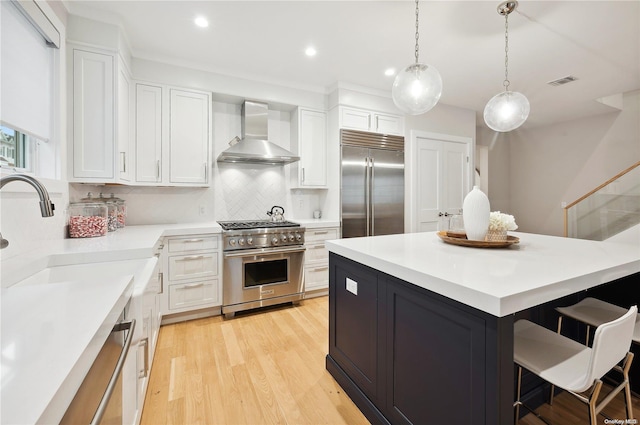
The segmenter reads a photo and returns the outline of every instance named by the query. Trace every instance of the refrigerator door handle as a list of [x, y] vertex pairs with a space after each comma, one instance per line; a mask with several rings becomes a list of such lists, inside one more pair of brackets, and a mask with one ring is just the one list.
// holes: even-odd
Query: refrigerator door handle
[[375, 165], [374, 158], [370, 156], [370, 185], [369, 189], [370, 193], [370, 211], [371, 221], [370, 232], [370, 236], [375, 236], [375, 210], [374, 206], [376, 201], [373, 199], [375, 179]]
[[364, 187], [365, 193], [365, 205], [366, 223], [365, 236], [370, 236], [370, 216], [371, 192], [370, 187], [371, 183], [370, 178], [370, 158], [365, 156], [365, 183]]

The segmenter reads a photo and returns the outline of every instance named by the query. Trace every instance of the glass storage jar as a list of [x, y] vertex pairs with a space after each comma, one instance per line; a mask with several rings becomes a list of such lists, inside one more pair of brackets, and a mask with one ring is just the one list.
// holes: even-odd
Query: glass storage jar
[[107, 235], [108, 211], [106, 204], [97, 202], [77, 202], [69, 204], [67, 221], [68, 227], [68, 234], [70, 238], [84, 238], [102, 236]]
[[127, 213], [126, 200], [116, 197], [114, 193], [111, 193], [109, 200], [115, 202], [117, 206], [117, 228], [124, 228], [126, 223], [126, 217]]
[[[108, 231], [110, 232], [118, 230], [117, 206], [116, 202], [112, 201], [108, 198], [104, 197], [102, 193], [100, 193], [98, 199], [92, 198], [98, 202], [103, 202], [107, 206], [108, 212]], [[87, 198], [83, 198], [83, 200], [91, 199], [91, 193], [89, 193]]]

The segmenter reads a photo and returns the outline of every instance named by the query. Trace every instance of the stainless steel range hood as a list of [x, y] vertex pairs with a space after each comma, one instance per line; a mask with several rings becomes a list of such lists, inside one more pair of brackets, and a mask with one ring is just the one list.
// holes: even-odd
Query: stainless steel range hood
[[284, 165], [293, 162], [298, 161], [300, 157], [268, 140], [268, 104], [252, 101], [244, 101], [242, 108], [241, 124], [242, 126], [242, 139], [234, 138], [230, 143], [231, 146], [222, 152], [217, 158], [217, 162], [254, 163], [276, 165]]

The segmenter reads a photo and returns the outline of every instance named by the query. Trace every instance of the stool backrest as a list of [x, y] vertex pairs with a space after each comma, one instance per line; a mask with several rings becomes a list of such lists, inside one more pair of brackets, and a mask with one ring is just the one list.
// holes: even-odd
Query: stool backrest
[[619, 318], [609, 322], [600, 325], [596, 329], [593, 341], [591, 359], [585, 383], [591, 385], [595, 379], [599, 379], [623, 359], [630, 348], [634, 330], [637, 313], [637, 306], [632, 306], [629, 311]]

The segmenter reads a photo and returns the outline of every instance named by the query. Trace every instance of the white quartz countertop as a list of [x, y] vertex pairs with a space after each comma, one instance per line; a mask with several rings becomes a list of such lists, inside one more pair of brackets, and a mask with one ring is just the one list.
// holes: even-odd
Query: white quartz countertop
[[89, 282], [63, 282], [32, 285], [18, 285], [2, 290], [2, 355], [1, 424], [14, 424], [58, 423], [72, 398], [112, 329], [131, 295], [133, 288], [133, 275], [126, 275], [119, 278], [97, 278]]
[[487, 249], [452, 245], [443, 242], [435, 232], [428, 232], [360, 238], [355, 238], [327, 241], [326, 246], [329, 251], [488, 313], [501, 317], [635, 273], [640, 271], [640, 246], [609, 242], [602, 242], [514, 232], [509, 234], [520, 238], [520, 243], [501, 249]]

